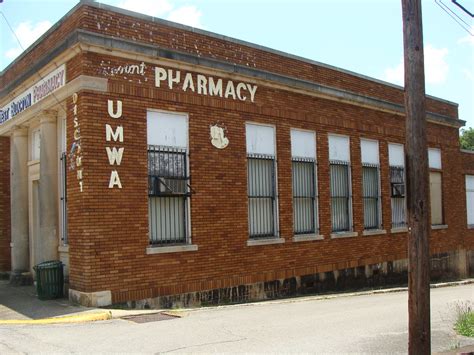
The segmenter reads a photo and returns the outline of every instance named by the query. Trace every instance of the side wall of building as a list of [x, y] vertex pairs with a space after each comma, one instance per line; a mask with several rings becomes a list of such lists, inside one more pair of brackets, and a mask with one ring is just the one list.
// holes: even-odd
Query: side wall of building
[[[395, 268], [405, 265], [407, 233], [390, 234], [391, 220], [388, 143], [404, 143], [404, 121], [402, 116], [259, 85], [254, 103], [201, 95], [178, 88], [155, 87], [152, 76], [133, 75], [108, 77], [108, 93], [79, 92], [78, 120], [81, 128], [83, 163], [83, 192], [79, 191], [75, 170], [70, 172], [68, 178], [68, 215], [71, 264], [70, 288], [84, 292], [111, 290], [113, 303], [163, 296], [274, 282], [278, 280], [300, 280], [305, 276], [352, 270]], [[187, 113], [189, 117], [189, 142], [191, 183], [194, 193], [191, 199], [191, 242], [199, 247], [197, 251], [147, 255], [148, 239], [147, 170], [147, 109]], [[245, 134], [245, 122], [254, 122], [273, 125], [276, 130], [278, 193], [280, 237], [284, 239], [284, 244], [247, 246], [248, 232], [247, 164]], [[324, 235], [323, 241], [293, 242], [293, 225], [290, 133], [291, 127], [316, 131], [318, 167], [320, 234]], [[428, 127], [429, 147], [442, 149], [444, 221], [448, 228], [431, 231], [431, 252], [441, 260], [465, 248], [464, 239], [465, 208], [453, 196], [464, 196], [457, 129], [430, 123]], [[328, 144], [330, 132], [350, 136], [354, 227], [358, 237], [331, 239]], [[377, 139], [380, 145], [383, 227], [388, 234], [363, 236], [362, 172], [360, 138]], [[87, 53], [77, 62], [87, 63], [86, 70], [90, 73], [101, 73], [101, 62], [116, 66], [128, 64], [116, 58]], [[210, 144], [209, 126], [217, 122], [225, 124], [230, 144], [225, 150], [217, 150]], [[124, 127], [124, 142], [106, 142], [105, 124]], [[121, 166], [109, 165], [105, 147], [125, 148]], [[123, 104], [122, 118], [111, 118], [107, 112], [108, 99]], [[118, 171], [123, 189], [108, 187], [112, 170]], [[75, 129], [69, 104], [68, 121], [68, 145], [73, 142]], [[148, 75], [155, 66], [146, 62]]]

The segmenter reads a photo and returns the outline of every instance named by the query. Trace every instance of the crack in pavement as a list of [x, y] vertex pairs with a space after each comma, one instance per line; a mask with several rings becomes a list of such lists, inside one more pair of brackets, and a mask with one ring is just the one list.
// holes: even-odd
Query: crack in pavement
[[219, 341], [204, 343], [192, 345], [176, 348], [165, 351], [154, 353], [157, 354], [162, 354], [171, 353], [177, 351], [182, 350], [210, 345], [220, 344], [229, 343], [234, 343], [242, 341], [248, 339], [244, 337], [240, 339], [230, 340]]

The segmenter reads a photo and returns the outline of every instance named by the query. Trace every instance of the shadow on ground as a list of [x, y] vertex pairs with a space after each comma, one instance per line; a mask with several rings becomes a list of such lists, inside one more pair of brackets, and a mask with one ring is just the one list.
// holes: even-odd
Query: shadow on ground
[[43, 301], [38, 299], [35, 286], [11, 286], [7, 280], [0, 280], [0, 320], [38, 319], [60, 316], [85, 311], [87, 308], [71, 304], [67, 298], [52, 300], [47, 300]]

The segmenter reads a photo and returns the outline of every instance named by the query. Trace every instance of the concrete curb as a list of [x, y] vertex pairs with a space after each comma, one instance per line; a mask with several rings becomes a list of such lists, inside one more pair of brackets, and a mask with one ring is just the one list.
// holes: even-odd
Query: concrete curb
[[112, 319], [112, 312], [108, 311], [102, 311], [104, 312], [86, 313], [78, 314], [66, 316], [57, 317], [40, 319], [32, 320], [34, 319], [14, 320], [0, 320], [0, 325], [43, 325], [50, 324], [73, 323], [80, 323]]

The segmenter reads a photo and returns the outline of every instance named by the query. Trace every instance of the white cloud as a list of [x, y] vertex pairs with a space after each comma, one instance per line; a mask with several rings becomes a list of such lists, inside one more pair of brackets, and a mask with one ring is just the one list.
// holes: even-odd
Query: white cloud
[[117, 5], [118, 7], [156, 17], [161, 17], [176, 22], [190, 26], [202, 28], [201, 18], [202, 14], [200, 10], [196, 7], [191, 5], [185, 5], [176, 8], [167, 0], [121, 0]]
[[168, 17], [168, 20], [180, 23], [186, 25], [194, 27], [202, 28], [203, 27], [200, 21], [202, 14], [195, 6], [183, 6], [175, 10], [171, 11]]
[[446, 60], [446, 56], [448, 55], [448, 49], [446, 48], [437, 49], [427, 43], [424, 50], [425, 60], [425, 72], [426, 82], [429, 84], [440, 84], [446, 81], [449, 70], [449, 66]]
[[459, 44], [467, 43], [474, 46], [474, 36], [468, 35], [467, 36], [460, 39], [458, 41]]
[[22, 51], [23, 50], [19, 47], [15, 47], [17, 48], [12, 48], [6, 51], [5, 53], [5, 57], [11, 60], [12, 60], [18, 56]]
[[173, 9], [172, 3], [171, 5], [168, 0], [123, 0], [116, 6], [132, 11], [137, 12], [156, 17], [162, 17]]
[[471, 26], [470, 31], [469, 29], [470, 34], [458, 40], [457, 43], [460, 44], [466, 43], [474, 46], [474, 26]]
[[[43, 21], [33, 24], [28, 21], [19, 24], [14, 30], [16, 36], [21, 44], [15, 47], [9, 49], [3, 54], [9, 59], [13, 59], [17, 57], [22, 51], [21, 46], [25, 49], [33, 43], [53, 25], [48, 21]], [[13, 41], [17, 42], [16, 37]]]
[[398, 65], [394, 67], [390, 67], [385, 70], [384, 75], [384, 80], [396, 84], [403, 85], [404, 81], [404, 67], [403, 58]]
[[[435, 85], [444, 83], [447, 78], [449, 70], [449, 66], [446, 60], [446, 56], [448, 55], [448, 49], [446, 48], [437, 49], [430, 44], [426, 44], [424, 49], [425, 67], [425, 79], [426, 83]], [[384, 75], [384, 79], [395, 84], [404, 85], [404, 68], [403, 57], [397, 66], [386, 68]]]
[[474, 81], [474, 75], [473, 71], [465, 68], [463, 69], [462, 70], [463, 74], [469, 79], [472, 81]]

